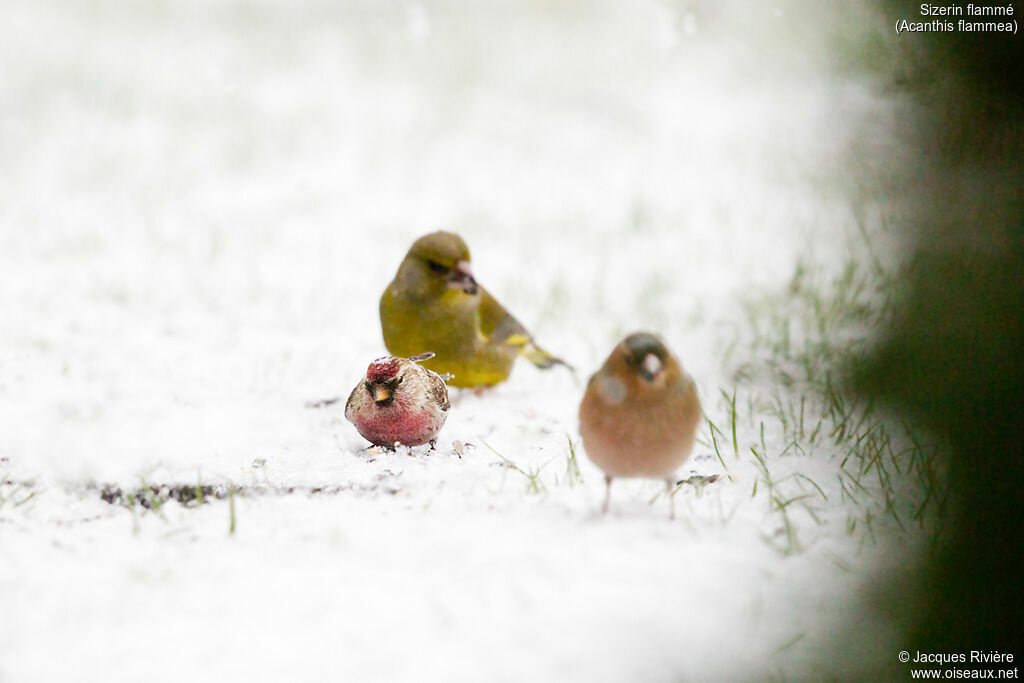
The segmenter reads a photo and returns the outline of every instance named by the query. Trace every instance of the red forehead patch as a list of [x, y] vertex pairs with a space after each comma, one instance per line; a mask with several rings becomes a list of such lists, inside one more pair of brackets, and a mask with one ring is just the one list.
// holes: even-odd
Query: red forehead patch
[[382, 382], [393, 378], [398, 374], [399, 368], [399, 363], [397, 359], [393, 357], [383, 357], [375, 360], [369, 365], [366, 375], [366, 379], [372, 382]]

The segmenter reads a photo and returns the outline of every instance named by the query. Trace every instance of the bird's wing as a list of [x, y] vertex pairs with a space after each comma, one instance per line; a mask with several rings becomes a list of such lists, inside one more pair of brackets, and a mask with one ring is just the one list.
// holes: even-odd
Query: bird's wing
[[481, 287], [480, 318], [480, 327], [482, 335], [490, 342], [515, 347], [518, 353], [540, 368], [546, 369], [556, 365], [562, 365], [574, 371], [572, 366], [537, 346], [529, 333], [497, 300]]
[[503, 344], [518, 347], [526, 346], [532, 339], [527, 331], [488, 291], [481, 287], [479, 312], [480, 316], [480, 332], [490, 343]]
[[362, 383], [356, 385], [347, 400], [344, 415], [350, 421], [352, 421], [354, 416], [353, 410], [357, 399], [357, 393], [362, 387]]
[[449, 411], [450, 405], [449, 398], [444, 380], [438, 374], [428, 371], [429, 392], [431, 397], [438, 405], [441, 410], [445, 412]]

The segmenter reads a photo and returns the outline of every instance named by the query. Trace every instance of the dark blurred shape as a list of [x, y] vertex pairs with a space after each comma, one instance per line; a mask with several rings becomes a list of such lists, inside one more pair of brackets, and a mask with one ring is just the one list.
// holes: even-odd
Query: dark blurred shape
[[[1003, 33], [933, 33], [900, 35], [896, 40], [915, 41], [910, 78], [901, 85], [912, 93], [920, 110], [914, 126], [910, 163], [895, 177], [912, 192], [916, 210], [908, 228], [913, 255], [904, 292], [899, 292], [892, 327], [882, 332], [877, 350], [855, 374], [859, 392], [891, 402], [900, 411], [920, 421], [949, 443], [949, 513], [922, 581], [916, 614], [911, 615], [912, 640], [903, 646], [912, 652], [967, 652], [972, 649], [997, 650], [1023, 656], [1024, 555], [1020, 526], [1024, 520], [1024, 375], [1024, 137], [1024, 66], [1021, 37]], [[898, 17], [921, 21], [919, 2], [881, 2], [892, 27]]]

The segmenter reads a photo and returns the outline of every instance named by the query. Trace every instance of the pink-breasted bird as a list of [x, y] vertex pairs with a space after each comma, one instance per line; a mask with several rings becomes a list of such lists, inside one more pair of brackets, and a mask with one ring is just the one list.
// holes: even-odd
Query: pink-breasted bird
[[433, 441], [446, 420], [450, 404], [444, 379], [434, 372], [417, 364], [434, 356], [429, 352], [408, 358], [387, 356], [376, 359], [368, 367], [365, 378], [353, 389], [346, 403], [345, 416], [363, 437], [375, 445], [392, 448], [397, 445], [414, 446]]
[[[606, 494], [602, 511], [608, 511], [612, 478], [621, 477], [645, 477], [665, 480], [670, 491], [674, 483], [673, 474], [691, 455], [702, 413], [695, 383], [657, 336], [640, 331], [630, 335], [616, 346], [603, 365], [590, 379], [579, 409], [580, 432], [586, 454], [605, 474]], [[670, 498], [671, 513], [674, 518], [674, 507]]]

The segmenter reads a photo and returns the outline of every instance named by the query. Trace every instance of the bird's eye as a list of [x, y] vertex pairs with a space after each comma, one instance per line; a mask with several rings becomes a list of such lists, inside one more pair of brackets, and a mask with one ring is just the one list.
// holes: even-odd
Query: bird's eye
[[428, 260], [427, 263], [432, 272], [439, 273], [446, 273], [449, 269], [437, 262], [432, 260]]
[[372, 383], [368, 381], [364, 381], [364, 386], [367, 391], [368, 392], [372, 394], [373, 392], [373, 388]]

